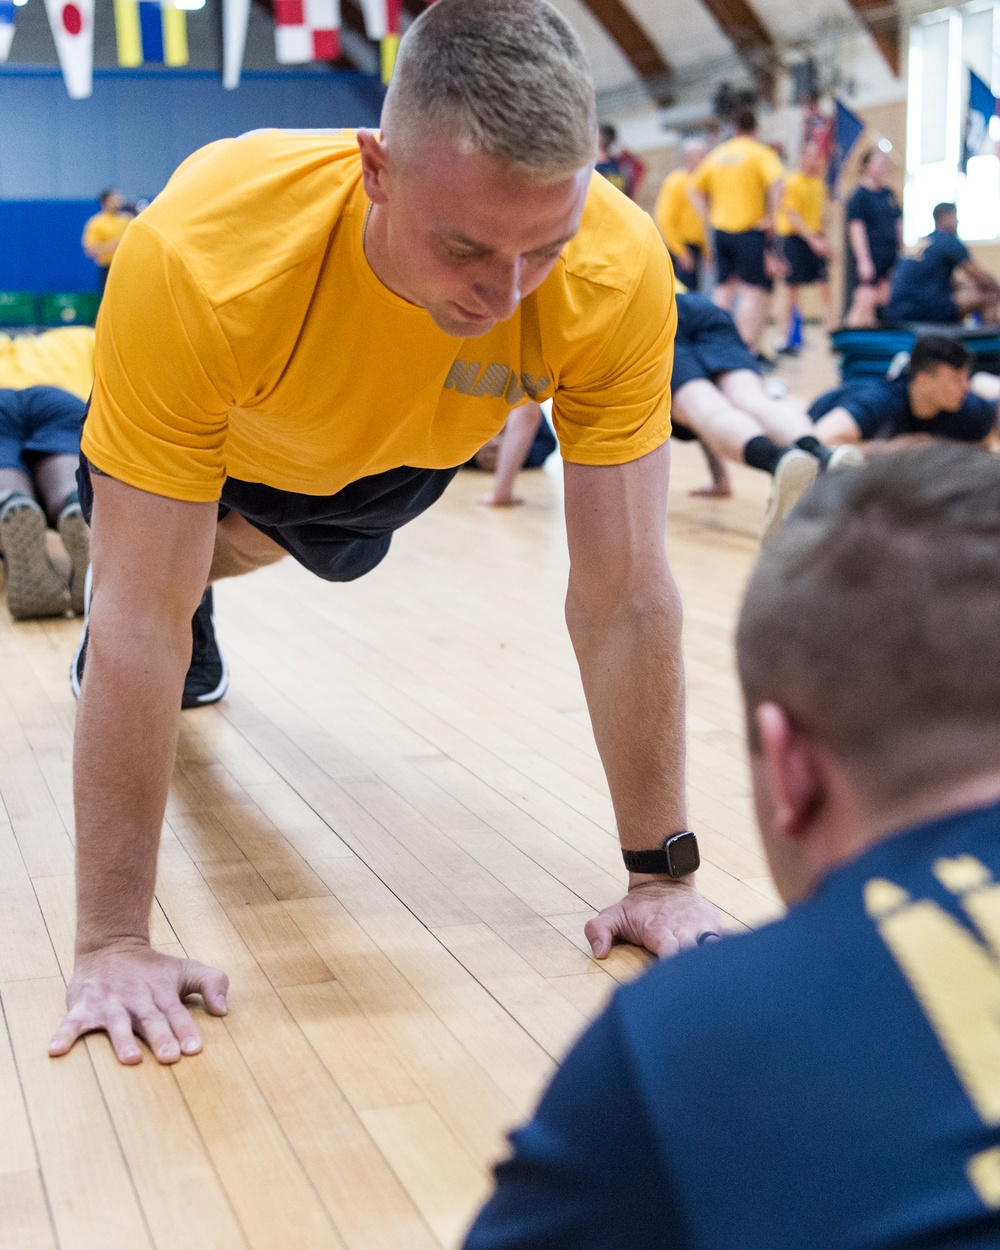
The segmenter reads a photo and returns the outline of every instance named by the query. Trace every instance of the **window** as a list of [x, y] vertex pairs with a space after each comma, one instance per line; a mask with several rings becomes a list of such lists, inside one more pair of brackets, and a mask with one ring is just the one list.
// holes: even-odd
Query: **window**
[[[1000, 93], [1000, 0], [975, 0], [975, 2], [926, 14], [910, 28], [907, 119], [907, 172], [903, 219], [905, 243], [912, 244], [933, 229], [932, 208], [941, 201], [954, 201], [958, 204], [960, 236], [968, 240], [992, 240], [1000, 237], [1000, 161], [995, 153], [970, 158], [966, 173], [960, 171], [968, 101], [970, 69], [978, 75], [996, 95]], [[996, 141], [995, 122], [990, 132]]]

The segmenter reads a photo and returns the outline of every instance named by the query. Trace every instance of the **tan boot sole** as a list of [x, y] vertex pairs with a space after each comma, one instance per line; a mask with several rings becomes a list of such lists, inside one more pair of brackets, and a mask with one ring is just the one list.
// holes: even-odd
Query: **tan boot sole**
[[6, 569], [6, 592], [8, 607], [13, 618], [22, 620], [65, 615], [71, 605], [70, 593], [50, 561], [46, 546], [47, 527], [44, 514], [36, 504], [26, 500], [9, 505], [0, 516], [0, 549], [3, 553]]

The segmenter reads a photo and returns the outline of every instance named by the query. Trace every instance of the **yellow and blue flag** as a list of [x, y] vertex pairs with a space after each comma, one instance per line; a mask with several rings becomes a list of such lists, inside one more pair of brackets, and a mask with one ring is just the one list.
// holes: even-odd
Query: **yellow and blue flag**
[[115, 10], [118, 62], [122, 67], [136, 67], [146, 63], [161, 63], [171, 67], [188, 64], [186, 13], [170, 0], [115, 0]]

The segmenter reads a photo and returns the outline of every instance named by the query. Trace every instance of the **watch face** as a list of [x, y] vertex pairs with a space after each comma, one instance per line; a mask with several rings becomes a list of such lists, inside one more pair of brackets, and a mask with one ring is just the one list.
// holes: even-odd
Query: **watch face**
[[668, 840], [664, 848], [667, 854], [670, 866], [670, 872], [673, 877], [682, 877], [690, 874], [697, 870], [700, 864], [700, 858], [696, 836], [691, 832], [683, 832]]

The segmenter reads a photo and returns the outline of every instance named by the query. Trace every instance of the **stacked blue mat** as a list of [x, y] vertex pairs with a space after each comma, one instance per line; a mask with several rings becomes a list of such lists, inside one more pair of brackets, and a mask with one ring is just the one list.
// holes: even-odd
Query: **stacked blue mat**
[[841, 381], [867, 377], [884, 377], [893, 358], [901, 351], [909, 352], [919, 334], [945, 334], [949, 337], [959, 337], [974, 355], [973, 372], [980, 371], [1000, 374], [1000, 334], [995, 327], [984, 329], [970, 329], [952, 326], [942, 327], [929, 325], [925, 327], [901, 327], [897, 329], [842, 329], [831, 334], [832, 349], [840, 355]]

